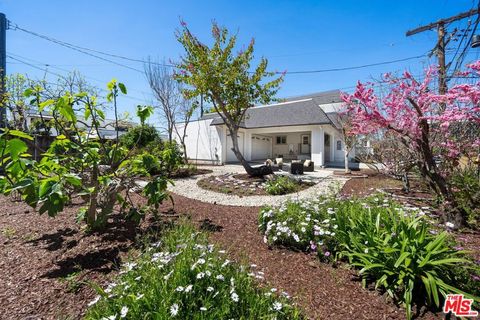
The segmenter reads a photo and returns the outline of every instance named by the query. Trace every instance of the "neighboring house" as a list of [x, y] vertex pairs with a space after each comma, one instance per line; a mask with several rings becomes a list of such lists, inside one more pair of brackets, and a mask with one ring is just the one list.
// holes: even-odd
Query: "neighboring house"
[[[344, 144], [337, 119], [337, 112], [341, 107], [343, 103], [340, 97], [340, 91], [336, 90], [286, 99], [282, 102], [263, 106], [256, 106], [247, 110], [245, 118], [241, 125], [238, 133], [239, 149], [248, 161], [262, 161], [281, 157], [286, 161], [300, 159], [310, 159], [315, 163], [315, 167], [319, 167], [331, 165], [342, 165], [344, 160]], [[226, 127], [218, 114], [210, 113], [195, 121], [191, 121], [187, 126], [186, 147], [189, 158], [193, 160], [220, 163], [238, 162], [232, 150], [232, 142]], [[354, 158], [354, 150], [349, 157]]]
[[[138, 125], [136, 123], [125, 121], [118, 121], [118, 128], [115, 127], [115, 120], [106, 119], [99, 124], [98, 133], [97, 135], [96, 129], [92, 126], [90, 119], [87, 123], [83, 118], [79, 117], [77, 124], [79, 128], [85, 128], [85, 131], [88, 132], [90, 137], [99, 137], [106, 140], [115, 140], [117, 136], [117, 130], [119, 136], [124, 134], [131, 128]], [[34, 129], [35, 123], [41, 123], [42, 121], [47, 123], [53, 121], [53, 117], [51, 115], [45, 114], [32, 113], [27, 115], [26, 124], [29, 129], [33, 131]], [[58, 134], [55, 129], [56, 128], [51, 128], [49, 134], [52, 137], [56, 137]], [[37, 132], [45, 132], [46, 129], [40, 127]]]

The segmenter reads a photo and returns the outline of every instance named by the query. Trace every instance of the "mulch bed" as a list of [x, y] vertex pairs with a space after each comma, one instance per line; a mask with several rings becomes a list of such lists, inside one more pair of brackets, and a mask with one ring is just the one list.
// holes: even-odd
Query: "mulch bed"
[[193, 176], [200, 175], [209, 174], [213, 172], [212, 170], [208, 169], [197, 168], [193, 170], [188, 168], [181, 168], [177, 170], [169, 177], [173, 179], [180, 178], [185, 178]]
[[[209, 177], [201, 179], [197, 182], [198, 186], [204, 189], [220, 193], [241, 196], [248, 196], [269, 195], [265, 190], [265, 184], [267, 180], [265, 178], [251, 177], [246, 174], [232, 174], [228, 173], [222, 175]], [[292, 193], [298, 192], [306, 189], [312, 186], [313, 183], [305, 181], [299, 180], [297, 187]]]
[[[113, 219], [106, 233], [97, 235], [85, 235], [74, 221], [76, 207], [72, 206], [55, 218], [39, 215], [23, 204], [15, 203], [4, 197], [0, 197], [0, 281], [3, 285], [0, 291], [1, 319], [39, 319], [80, 318], [95, 294], [88, 285], [81, 285], [82, 281], [94, 281], [103, 285], [117, 273], [118, 266], [128, 255], [128, 250], [135, 247], [136, 231], [143, 234], [150, 226], [148, 221], [144, 222], [139, 230]], [[294, 302], [300, 305], [308, 317], [314, 319], [404, 319], [404, 311], [386, 300], [376, 292], [362, 288], [355, 272], [342, 265], [337, 267], [319, 262], [314, 256], [300, 252], [268, 247], [257, 229], [258, 208], [215, 205], [174, 195], [176, 214], [188, 217], [201, 228], [211, 232], [211, 240], [227, 250], [234, 259], [258, 265], [257, 270], [265, 272], [265, 283], [293, 296]], [[164, 203], [161, 208], [166, 216], [172, 213], [171, 203]], [[480, 236], [475, 237], [469, 236], [469, 245], [478, 245]], [[73, 272], [78, 272], [74, 282], [64, 279]], [[432, 319], [439, 315], [428, 313], [420, 317], [423, 319]], [[138, 201], [144, 201], [138, 196], [133, 197]]]

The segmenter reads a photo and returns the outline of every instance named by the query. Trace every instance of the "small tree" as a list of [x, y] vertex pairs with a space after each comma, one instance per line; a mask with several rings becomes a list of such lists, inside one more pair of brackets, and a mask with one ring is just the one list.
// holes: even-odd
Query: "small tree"
[[[63, 210], [65, 205], [75, 196], [84, 197], [86, 205], [79, 211], [79, 219], [84, 220], [90, 229], [103, 229], [116, 204], [120, 205], [121, 211], [126, 213], [126, 217], [138, 221], [151, 207], [140, 207], [130, 199], [130, 195], [139, 176], [147, 174], [152, 163], [152, 157], [145, 154], [132, 156], [132, 151], [118, 144], [118, 139], [112, 143], [101, 138], [99, 127], [101, 122], [105, 120], [105, 115], [96, 103], [96, 98], [84, 92], [74, 93], [67, 92], [58, 99], [42, 100], [42, 87], [36, 86], [26, 90], [25, 94], [40, 112], [48, 112], [53, 119], [58, 135], [40, 161], [32, 160], [25, 141], [34, 139], [24, 131], [4, 129], [0, 136], [0, 164], [2, 171], [0, 178], [0, 192], [7, 195], [13, 192], [19, 193], [25, 202], [42, 213], [54, 216]], [[166, 174], [161, 174], [148, 183], [143, 192], [148, 196], [148, 204], [157, 207], [160, 202], [169, 197], [166, 191], [167, 182]], [[126, 89], [124, 85], [113, 80], [108, 85], [109, 92], [107, 98], [117, 113], [116, 102], [120, 92], [126, 94]], [[151, 112], [152, 108], [139, 106], [136, 112], [143, 124]], [[96, 136], [86, 129], [81, 122], [89, 122]], [[82, 113], [82, 119], [76, 115], [75, 109]]]
[[[444, 218], [454, 222], [457, 226], [466, 224], [466, 212], [459, 208], [447, 178], [449, 173], [448, 168], [458, 164], [460, 155], [476, 152], [476, 148], [480, 143], [479, 137], [459, 136], [459, 130], [452, 133], [452, 124], [461, 125], [480, 122], [480, 83], [456, 85], [449, 89], [445, 95], [435, 94], [432, 85], [437, 73], [435, 68], [428, 68], [423, 81], [417, 81], [410, 73], [405, 72], [401, 78], [393, 77], [387, 73], [384, 80], [390, 84], [390, 91], [383, 97], [379, 97], [375, 94], [372, 84], [366, 85], [359, 82], [354, 94], [344, 94], [343, 98], [352, 116], [353, 132], [366, 134], [382, 130], [396, 137], [414, 156], [416, 166], [420, 174], [435, 193], [444, 200], [450, 209]], [[463, 74], [479, 73], [480, 68], [480, 61], [468, 67], [471, 68]], [[436, 160], [441, 158], [441, 166]]]
[[177, 79], [184, 83], [188, 86], [185, 92], [190, 99], [202, 95], [207, 102], [211, 102], [215, 111], [221, 118], [226, 126], [232, 140], [232, 150], [236, 157], [241, 163], [249, 175], [255, 176], [267, 174], [272, 172], [270, 167], [263, 166], [253, 169], [239, 150], [237, 135], [241, 122], [245, 120], [245, 115], [248, 109], [259, 103], [265, 104], [270, 102], [276, 94], [283, 79], [283, 75], [271, 81], [265, 82], [264, 78], [273, 76], [275, 74], [266, 71], [268, 63], [264, 57], [252, 72], [251, 66], [254, 50], [254, 40], [251, 41], [245, 50], [234, 53], [237, 37], [229, 34], [228, 30], [213, 23], [212, 28], [212, 34], [214, 42], [210, 47], [200, 42], [198, 38], [191, 33], [186, 24], [182, 21], [182, 28], [177, 34], [177, 39], [183, 46], [186, 52], [178, 66], [181, 70], [177, 75]]

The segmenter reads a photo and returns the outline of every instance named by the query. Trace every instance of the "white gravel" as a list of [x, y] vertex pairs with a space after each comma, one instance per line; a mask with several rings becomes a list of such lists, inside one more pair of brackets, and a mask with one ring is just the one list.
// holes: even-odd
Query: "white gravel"
[[[168, 188], [171, 192], [187, 197], [195, 199], [203, 202], [237, 206], [254, 206], [273, 205], [278, 204], [288, 199], [311, 199], [330, 192], [340, 189], [348, 179], [341, 178], [333, 176], [333, 171], [324, 169], [313, 172], [309, 172], [302, 176], [302, 179], [310, 179], [314, 181], [318, 181], [318, 183], [311, 187], [296, 193], [278, 196], [246, 196], [242, 197], [234, 195], [224, 194], [200, 188], [197, 184], [197, 180], [210, 176], [216, 176], [227, 173], [239, 173], [244, 172], [243, 168], [239, 165], [227, 165], [223, 166], [210, 166], [206, 167], [202, 166], [202, 168], [213, 170], [211, 174], [202, 175], [181, 179], [174, 180], [175, 185]], [[276, 172], [282, 174], [286, 174], [281, 172]]]

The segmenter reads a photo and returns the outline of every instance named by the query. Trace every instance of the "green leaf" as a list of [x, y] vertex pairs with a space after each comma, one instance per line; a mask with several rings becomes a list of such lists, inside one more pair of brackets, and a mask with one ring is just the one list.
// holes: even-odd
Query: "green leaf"
[[33, 141], [33, 137], [26, 133], [22, 131], [16, 130], [9, 130], [5, 133], [7, 133], [12, 136], [14, 136], [25, 139]]
[[41, 112], [47, 107], [55, 103], [56, 102], [52, 99], [49, 99], [39, 104], [39, 112]]
[[122, 83], [118, 83], [118, 86], [120, 90], [123, 94], [127, 94], [127, 90], [124, 84]]
[[25, 142], [17, 138], [8, 141], [7, 144], [6, 149], [6, 153], [10, 155], [11, 159], [14, 161], [18, 160], [20, 155], [24, 153], [28, 150], [28, 148]]

